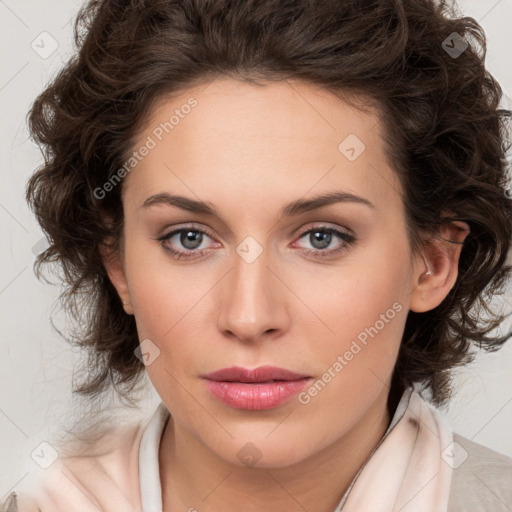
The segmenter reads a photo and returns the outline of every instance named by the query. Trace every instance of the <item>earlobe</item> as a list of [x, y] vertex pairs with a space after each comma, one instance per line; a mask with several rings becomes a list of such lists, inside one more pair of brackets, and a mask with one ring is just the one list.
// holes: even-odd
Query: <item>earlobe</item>
[[458, 271], [459, 260], [464, 241], [470, 231], [469, 227], [465, 222], [453, 221], [443, 225], [436, 236], [426, 241], [422, 253], [416, 257], [417, 264], [414, 279], [414, 287], [411, 294], [410, 309], [415, 312], [424, 312], [435, 308], [444, 300], [456, 282]]
[[105, 245], [101, 245], [100, 250], [104, 266], [113, 285], [116, 289], [124, 309], [127, 314], [133, 314], [133, 309], [131, 303], [129, 290], [124, 268], [122, 264], [120, 256], [117, 252], [113, 250], [111, 246]]

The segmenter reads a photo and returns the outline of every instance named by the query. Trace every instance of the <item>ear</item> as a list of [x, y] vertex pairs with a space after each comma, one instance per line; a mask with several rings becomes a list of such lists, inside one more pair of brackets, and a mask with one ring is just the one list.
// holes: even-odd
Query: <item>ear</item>
[[122, 255], [115, 251], [111, 245], [105, 244], [100, 245], [100, 252], [105, 268], [114, 287], [116, 288], [124, 309], [127, 314], [133, 314], [129, 289], [122, 260]]
[[458, 265], [463, 243], [470, 230], [467, 223], [459, 221], [452, 221], [442, 225], [437, 237], [433, 237], [425, 242], [423, 254], [416, 257], [416, 268], [414, 278], [414, 287], [411, 294], [410, 309], [415, 312], [423, 312], [431, 310], [438, 306], [443, 301], [455, 284], [458, 273]]

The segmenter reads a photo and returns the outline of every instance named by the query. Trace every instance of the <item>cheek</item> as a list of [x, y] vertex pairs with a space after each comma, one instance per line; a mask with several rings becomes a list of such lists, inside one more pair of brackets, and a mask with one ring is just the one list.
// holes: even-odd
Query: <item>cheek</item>
[[[336, 388], [345, 392], [354, 393], [353, 397], [361, 396], [361, 389], [371, 389], [373, 384], [381, 384], [377, 381], [385, 382], [388, 378], [396, 360], [405, 323], [407, 311], [402, 302], [388, 290], [388, 293], [356, 293], [344, 294], [340, 291], [330, 294], [330, 302], [323, 305], [321, 317], [327, 328], [322, 328], [323, 336], [318, 336], [318, 326], [315, 331], [305, 335], [315, 341], [310, 348], [316, 359], [315, 367], [318, 378], [328, 372], [339, 374], [334, 386], [330, 386], [332, 391]], [[330, 380], [327, 374], [325, 379]]]
[[322, 328], [322, 336], [318, 336], [318, 326], [316, 332], [304, 333], [314, 341], [309, 348], [312, 363], [316, 371], [315, 380], [310, 387], [305, 389], [300, 398], [305, 412], [320, 429], [326, 429], [334, 435], [341, 430], [348, 430], [382, 391], [383, 387], [389, 386], [398, 353], [408, 311], [402, 299], [403, 290], [396, 286], [384, 286], [380, 289], [367, 284], [366, 278], [354, 278], [329, 289], [328, 300], [318, 298], [316, 303], [322, 319], [329, 328]]
[[336, 380], [340, 386], [358, 386], [369, 380], [379, 378], [386, 381], [395, 363], [407, 315], [411, 271], [407, 240], [399, 234], [394, 238], [390, 237], [395, 243], [386, 245], [386, 239], [376, 240], [352, 257], [347, 257], [339, 267], [329, 269], [329, 274], [310, 276], [299, 281], [297, 295], [307, 298], [307, 305], [322, 322], [315, 322], [314, 349], [318, 364], [317, 369], [321, 374], [333, 366], [341, 355], [343, 370], [335, 373], [344, 377]]
[[[205, 367], [203, 361], [207, 353], [204, 349], [206, 326], [204, 308], [212, 298], [208, 296], [213, 289], [218, 276], [206, 270], [200, 270], [194, 265], [178, 265], [159, 247], [148, 249], [144, 247], [144, 240], [135, 239], [126, 241], [126, 254], [125, 261], [131, 299], [140, 341], [148, 339], [159, 349], [159, 357], [147, 369], [149, 375], [158, 390], [158, 380], [165, 380], [165, 388], [173, 385], [172, 375], [181, 381], [199, 368]], [[214, 319], [209, 316], [210, 326]]]
[[131, 300], [134, 311], [140, 337], [161, 340], [170, 332], [181, 324], [181, 320], [200, 297], [200, 291], [197, 280], [197, 274], [192, 270], [192, 266], [184, 267], [179, 267], [157, 242], [150, 240], [135, 229], [130, 230], [127, 224], [125, 246], [125, 265]]

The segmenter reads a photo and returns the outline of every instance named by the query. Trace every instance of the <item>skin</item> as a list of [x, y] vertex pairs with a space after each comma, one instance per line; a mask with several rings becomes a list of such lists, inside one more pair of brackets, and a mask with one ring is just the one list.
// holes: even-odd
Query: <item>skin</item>
[[[128, 314], [135, 314], [140, 340], [149, 339], [161, 352], [146, 368], [152, 383], [172, 415], [163, 435], [159, 455], [164, 510], [320, 511], [333, 510], [362, 464], [382, 437], [391, 419], [386, 407], [390, 382], [408, 311], [424, 312], [438, 306], [456, 281], [460, 246], [433, 240], [425, 245], [423, 254], [414, 254], [408, 241], [399, 181], [385, 154], [380, 121], [376, 112], [365, 113], [315, 86], [299, 82], [270, 83], [260, 87], [220, 77], [208, 85], [194, 87], [156, 103], [134, 146], [141, 147], [157, 126], [194, 96], [199, 104], [152, 149], [123, 181], [123, 204], [125, 219], [122, 255], [104, 252], [104, 263]], [[403, 307], [307, 405], [294, 398], [281, 406], [265, 411], [239, 410], [222, 403], [209, 393], [200, 375], [234, 365], [250, 368], [271, 364], [320, 379], [364, 329], [375, 324], [396, 302]], [[293, 201], [336, 191], [348, 192], [372, 203], [340, 202], [294, 216], [278, 217], [281, 208]], [[193, 213], [165, 203], [142, 206], [150, 196], [163, 193], [177, 194], [212, 204], [220, 216]], [[334, 235], [324, 250], [307, 230], [320, 227], [352, 231], [357, 241], [351, 245]], [[198, 250], [182, 245], [179, 234], [164, 242], [156, 239], [180, 227], [206, 230]], [[352, 162], [337, 147], [349, 134], [356, 134], [367, 148]], [[258, 242], [262, 253], [250, 264], [236, 250], [248, 235]], [[465, 225], [456, 222], [443, 228], [442, 237], [461, 242], [468, 232]], [[260, 460], [253, 466], [244, 465], [237, 455], [247, 442], [255, 446]], [[169, 246], [193, 255], [190, 259], [175, 259], [164, 249]], [[318, 253], [341, 248], [340, 252], [322, 258]]]

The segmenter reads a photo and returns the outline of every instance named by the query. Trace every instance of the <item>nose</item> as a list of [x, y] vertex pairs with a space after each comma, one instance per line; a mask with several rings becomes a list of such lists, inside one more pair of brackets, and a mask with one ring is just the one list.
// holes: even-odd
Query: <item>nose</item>
[[290, 320], [288, 300], [291, 294], [283, 283], [276, 268], [271, 268], [272, 264], [264, 251], [255, 261], [249, 263], [237, 254], [234, 257], [234, 266], [224, 279], [219, 300], [218, 328], [223, 335], [248, 343], [262, 341], [263, 339], [276, 338], [288, 330]]

